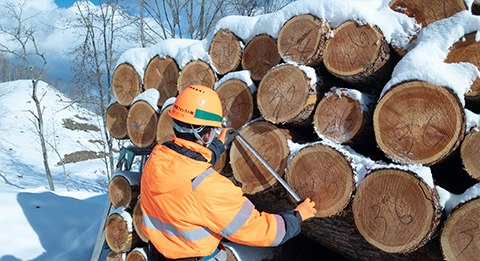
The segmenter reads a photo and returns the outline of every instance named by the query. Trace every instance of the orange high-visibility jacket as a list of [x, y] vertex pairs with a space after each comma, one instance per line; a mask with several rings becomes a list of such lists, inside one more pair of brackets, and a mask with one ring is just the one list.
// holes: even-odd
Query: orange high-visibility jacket
[[[199, 161], [181, 154], [164, 145], [158, 145], [154, 148], [145, 165], [141, 181], [141, 202], [143, 217], [142, 229], [156, 249], [166, 257], [172, 259], [208, 256], [214, 252], [220, 241], [224, 237], [234, 242], [254, 246], [277, 246], [284, 240], [286, 225], [282, 216], [257, 211], [254, 206], [243, 194], [241, 188], [237, 187], [229, 180], [215, 171], [210, 163], [211, 151], [207, 148], [196, 143], [174, 137], [172, 141], [183, 149], [187, 149], [202, 155], [207, 161]], [[295, 236], [300, 230], [301, 219], [298, 214], [292, 226], [288, 220], [287, 225], [296, 229]]]

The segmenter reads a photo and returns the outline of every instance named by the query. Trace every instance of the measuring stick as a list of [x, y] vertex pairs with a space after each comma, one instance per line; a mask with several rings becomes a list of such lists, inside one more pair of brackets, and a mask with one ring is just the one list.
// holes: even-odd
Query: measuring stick
[[270, 172], [283, 186], [294, 198], [297, 202], [301, 202], [301, 199], [293, 190], [276, 172], [260, 155], [240, 134], [237, 134], [237, 136], [241, 142], [245, 144], [246, 146], [260, 161]]

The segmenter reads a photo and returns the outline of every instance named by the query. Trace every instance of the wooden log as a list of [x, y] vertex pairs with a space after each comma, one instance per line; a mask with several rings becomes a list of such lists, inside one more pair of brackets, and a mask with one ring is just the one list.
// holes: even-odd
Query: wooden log
[[440, 239], [440, 241], [443, 255], [446, 261], [462, 261], [479, 260], [480, 245], [478, 242], [478, 238], [480, 234], [480, 197], [476, 197], [456, 207], [452, 212], [442, 229]]
[[136, 147], [141, 148], [148, 148], [154, 145], [156, 138], [156, 129], [158, 121], [158, 114], [154, 108], [146, 101], [142, 100], [138, 100], [131, 106], [128, 112], [127, 121], [127, 129], [130, 140]]
[[136, 233], [133, 229], [132, 220], [131, 214], [123, 210], [123, 208], [119, 208], [109, 215], [106, 222], [105, 229], [105, 239], [108, 245], [111, 249], [117, 253], [122, 253], [127, 252], [139, 245], [141, 241]]
[[224, 28], [217, 31], [212, 38], [209, 48], [209, 54], [212, 60], [212, 64], [220, 75], [224, 75], [230, 72], [232, 72], [240, 68], [240, 63], [242, 56], [242, 48], [243, 44], [242, 40], [233, 33], [228, 29]]
[[352, 89], [338, 88], [334, 88], [322, 98], [316, 107], [312, 123], [319, 138], [326, 138], [342, 144], [368, 142], [373, 133], [372, 117], [374, 101], [373, 97]]
[[231, 127], [235, 129], [238, 129], [251, 120], [253, 115], [254, 107], [254, 102], [252, 92], [247, 83], [240, 79], [232, 78], [221, 83], [216, 89], [222, 104], [223, 111], [223, 115], [225, 122], [225, 127]]
[[471, 7], [472, 14], [476, 15], [480, 15], [480, 4], [479, 0], [474, 0]]
[[380, 168], [371, 171], [360, 184], [353, 200], [352, 209], [354, 220], [360, 234], [369, 242], [376, 247], [386, 252], [393, 253], [410, 253], [426, 244], [433, 236], [440, 221], [442, 211], [439, 201], [439, 196], [436, 189], [432, 188], [414, 172], [397, 168]]
[[215, 73], [209, 64], [204, 61], [200, 60], [194, 60], [189, 62], [184, 66], [179, 75], [177, 83], [177, 89], [179, 93], [191, 85], [202, 85], [213, 89], [214, 85], [217, 80]]
[[106, 116], [106, 125], [109, 132], [112, 137], [120, 140], [124, 139], [128, 139], [127, 125], [127, 121], [128, 107], [121, 105], [117, 102], [110, 105], [107, 109]]
[[175, 136], [173, 129], [172, 119], [168, 113], [168, 112], [173, 106], [173, 104], [170, 104], [166, 106], [162, 110], [159, 117], [156, 130], [156, 143], [158, 144], [162, 144], [167, 141], [171, 141], [171, 137]]
[[145, 247], [139, 248], [141, 247], [136, 247], [138, 248], [133, 249], [126, 257], [125, 261], [148, 261], [147, 251], [148, 251]]
[[385, 93], [376, 106], [373, 116], [373, 123], [376, 142], [380, 149], [390, 158], [402, 163], [412, 164], [417, 163], [429, 166], [440, 162], [456, 150], [464, 136], [466, 126], [464, 109], [458, 97], [450, 88], [438, 86], [427, 82], [414, 80], [399, 83], [395, 85]]
[[140, 182], [141, 172], [120, 171], [116, 171], [109, 183], [108, 188], [108, 192], [109, 198], [112, 204], [115, 208], [124, 207], [129, 208], [134, 206], [140, 193]]
[[312, 79], [316, 75], [307, 74], [304, 70], [313, 69], [309, 67], [303, 67], [301, 68], [291, 64], [283, 64], [272, 69], [265, 75], [259, 85], [257, 93], [257, 105], [261, 114], [266, 120], [276, 124], [309, 125], [313, 117], [313, 113], [317, 99], [317, 88], [316, 79], [312, 83]]
[[145, 234], [142, 230], [142, 218], [143, 220], [142, 214], [141, 201], [141, 197], [138, 197], [138, 199], [133, 209], [132, 216], [132, 220], [135, 232], [143, 242], [148, 243], [149, 241], [148, 237]]
[[126, 253], [116, 253], [115, 251], [111, 250], [110, 250], [107, 255], [106, 260], [109, 261], [125, 261], [126, 255]]
[[324, 54], [324, 65], [328, 71], [337, 77], [351, 84], [356, 89], [363, 91], [367, 88], [371, 88], [381, 90], [391, 76], [396, 60], [391, 58], [390, 47], [379, 27], [366, 24], [360, 25], [357, 21], [349, 20], [336, 27], [333, 31], [334, 37], [329, 38], [326, 44]]
[[331, 30], [329, 23], [325, 19], [321, 19], [311, 14], [302, 14], [290, 18], [281, 28], [278, 35], [278, 52], [283, 59], [283, 60], [300, 64], [311, 66], [316, 66], [322, 63], [327, 37]]
[[316, 217], [330, 217], [338, 214], [350, 203], [355, 187], [354, 173], [346, 156], [334, 148], [320, 143], [315, 143], [299, 150], [290, 160], [285, 174], [285, 180], [301, 198], [309, 198], [316, 203]]
[[276, 39], [271, 36], [267, 34], [258, 34], [248, 42], [243, 52], [241, 63], [243, 70], [251, 70], [251, 79], [255, 81], [260, 81], [269, 70], [281, 62], [281, 57], [277, 49], [277, 43]]
[[470, 130], [470, 131], [465, 137], [461, 145], [460, 152], [462, 161], [465, 169], [469, 174], [473, 178], [480, 181], [480, 162], [478, 156], [480, 153], [480, 126], [476, 126]]
[[[477, 32], [473, 32], [463, 37], [450, 47], [449, 52], [445, 61], [447, 63], [453, 63], [466, 62], [471, 63], [480, 69], [480, 43], [476, 41], [476, 36]], [[480, 102], [480, 78], [476, 77], [478, 78], [475, 80], [467, 93], [465, 93], [465, 98], [473, 102]]]
[[179, 68], [175, 60], [168, 56], [162, 58], [157, 55], [150, 60], [145, 69], [144, 82], [144, 89], [147, 90], [153, 88], [157, 90], [160, 94], [160, 98], [158, 101], [158, 106], [161, 107], [168, 98], [176, 96], [178, 91], [177, 88], [177, 82], [179, 75]]
[[[283, 175], [289, 154], [289, 150], [286, 139], [282, 132], [273, 124], [263, 121], [255, 121], [243, 127], [240, 133], [247, 141], [267, 162], [279, 175]], [[230, 150], [230, 162], [235, 180], [241, 183], [242, 191], [246, 194], [253, 194], [267, 189], [273, 186], [277, 182], [274, 176], [270, 173], [250, 150], [244, 144], [235, 139]]]
[[129, 106], [135, 97], [143, 91], [142, 86], [142, 79], [131, 64], [127, 63], [122, 63], [116, 68], [113, 74], [112, 79], [112, 90], [115, 98], [118, 103], [124, 106]]

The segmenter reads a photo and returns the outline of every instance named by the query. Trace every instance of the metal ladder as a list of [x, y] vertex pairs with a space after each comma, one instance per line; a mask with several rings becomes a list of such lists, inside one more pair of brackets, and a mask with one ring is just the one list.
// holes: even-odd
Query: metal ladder
[[[145, 163], [147, 159], [151, 152], [151, 149], [142, 149], [132, 146], [126, 147], [128, 148], [122, 147], [121, 149], [117, 165], [116, 166], [116, 171], [130, 171], [134, 161], [135, 156], [141, 156], [140, 167], [139, 173], [142, 173]], [[103, 214], [93, 251], [91, 261], [100, 261], [104, 250], [106, 249], [106, 244], [104, 230], [107, 219], [111, 213], [114, 209], [114, 208], [108, 196], [107, 201]]]

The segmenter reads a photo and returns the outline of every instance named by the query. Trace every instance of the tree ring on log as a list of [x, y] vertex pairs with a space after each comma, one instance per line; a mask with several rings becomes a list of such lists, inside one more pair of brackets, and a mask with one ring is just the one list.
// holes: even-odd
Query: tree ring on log
[[179, 77], [177, 83], [177, 87], [179, 94], [185, 89], [191, 85], [200, 85], [208, 87], [212, 89], [214, 88], [214, 85], [217, 80], [215, 73], [209, 64], [204, 61], [200, 60], [194, 60], [187, 63], [180, 72]]
[[353, 200], [352, 208], [355, 224], [359, 232], [369, 243], [386, 252], [393, 253], [410, 253], [427, 243], [433, 235], [439, 223], [442, 212], [439, 202], [439, 197], [437, 192], [429, 186], [413, 172], [398, 169], [388, 168], [375, 170], [366, 175], [360, 184]]
[[310, 146], [304, 147], [293, 156], [288, 165], [285, 175], [286, 181], [301, 198], [309, 198], [316, 203], [315, 207], [317, 211], [315, 216], [320, 218], [333, 216], [341, 212], [350, 202], [355, 186], [354, 174], [349, 162], [343, 154], [329, 146], [318, 143]]
[[143, 100], [138, 100], [130, 107], [127, 118], [127, 129], [130, 140], [136, 147], [141, 148], [147, 148], [151, 147], [154, 143], [156, 139], [156, 131], [158, 120], [158, 116], [156, 111], [152, 107], [149, 103]]
[[139, 197], [136, 203], [132, 213], [132, 220], [134, 228], [138, 236], [143, 242], [148, 243], [149, 241], [148, 237], [145, 234], [142, 230], [142, 218], [143, 220], [142, 211], [140, 197]]
[[133, 231], [129, 231], [129, 226], [126, 220], [118, 213], [112, 213], [107, 219], [105, 226], [105, 239], [109, 247], [114, 251], [118, 253], [129, 252], [139, 241], [138, 235]]
[[130, 206], [136, 202], [136, 199], [140, 193], [140, 187], [137, 185], [131, 185], [128, 179], [121, 175], [115, 175], [110, 181], [108, 187], [108, 192], [109, 198], [113, 206], [116, 208], [123, 206], [125, 207]]
[[465, 137], [461, 145], [460, 151], [463, 164], [466, 170], [472, 178], [480, 181], [480, 161], [478, 157], [480, 154], [480, 125], [471, 130]]
[[135, 97], [142, 92], [142, 81], [139, 75], [136, 71], [134, 67], [128, 63], [121, 63], [115, 70], [112, 77], [112, 89], [114, 96], [118, 103], [124, 106], [129, 106]]
[[378, 146], [387, 156], [402, 163], [411, 164], [417, 163], [429, 166], [441, 161], [453, 152], [459, 145], [465, 134], [465, 115], [463, 107], [458, 97], [450, 88], [438, 86], [427, 82], [414, 80], [400, 83], [392, 87], [379, 101], [374, 111], [373, 120], [375, 138]]
[[[263, 121], [255, 121], [243, 127], [240, 133], [245, 139], [274, 170], [281, 176], [282, 176], [286, 167], [289, 154], [289, 150], [287, 141], [282, 131], [273, 124]], [[260, 161], [243, 143], [236, 139], [232, 144], [230, 151], [230, 162], [235, 180], [239, 181], [242, 185], [242, 191], [246, 194], [254, 194], [258, 192], [266, 190], [276, 184], [277, 180]]]
[[168, 113], [168, 112], [173, 106], [173, 104], [172, 104], [165, 107], [160, 114], [156, 130], [156, 143], [158, 144], [162, 144], [167, 141], [171, 141], [171, 137], [175, 136], [173, 129], [172, 119]]
[[281, 57], [278, 52], [276, 39], [271, 36], [267, 34], [258, 34], [253, 39], [248, 42], [244, 50], [242, 59], [241, 63], [243, 70], [251, 70], [251, 79], [255, 81], [260, 81], [269, 70], [281, 62]]
[[325, 20], [317, 17], [311, 14], [302, 14], [290, 18], [281, 28], [278, 35], [278, 52], [285, 61], [289, 61], [304, 65], [313, 66], [319, 65], [322, 61], [327, 37], [331, 30], [329, 23]]
[[239, 79], [232, 78], [225, 81], [218, 86], [216, 90], [221, 101], [223, 109], [223, 113], [224, 121], [226, 120], [226, 127], [231, 127], [235, 129], [238, 129], [251, 120], [252, 118], [254, 107], [253, 94], [252, 96], [251, 90], [245, 82]]
[[212, 38], [209, 48], [209, 54], [212, 60], [212, 64], [220, 75], [224, 75], [235, 70], [240, 67], [240, 63], [242, 56], [242, 40], [233, 33], [228, 29], [223, 28], [217, 31]]
[[106, 117], [106, 125], [109, 132], [112, 137], [119, 140], [124, 139], [128, 139], [127, 124], [127, 118], [128, 110], [126, 106], [123, 106], [116, 102], [112, 104], [107, 108]]
[[480, 249], [480, 245], [478, 244], [478, 240], [473, 240], [478, 237], [480, 233], [479, 229], [480, 221], [480, 197], [470, 200], [454, 209], [442, 229], [440, 240], [442, 250], [445, 260], [452, 261], [463, 261], [478, 260]]
[[145, 70], [144, 81], [144, 89], [147, 90], [153, 88], [159, 91], [160, 97], [157, 104], [160, 108], [168, 98], [177, 96], [177, 82], [179, 74], [179, 69], [177, 64], [175, 60], [168, 56], [161, 58], [157, 55], [151, 59], [147, 65]]
[[317, 95], [316, 84], [310, 85], [310, 79], [302, 69], [292, 64], [283, 64], [272, 69], [265, 75], [259, 85], [257, 93], [257, 105], [261, 114], [266, 120], [276, 124], [285, 124], [285, 123], [301, 125], [310, 124], [317, 99]]

